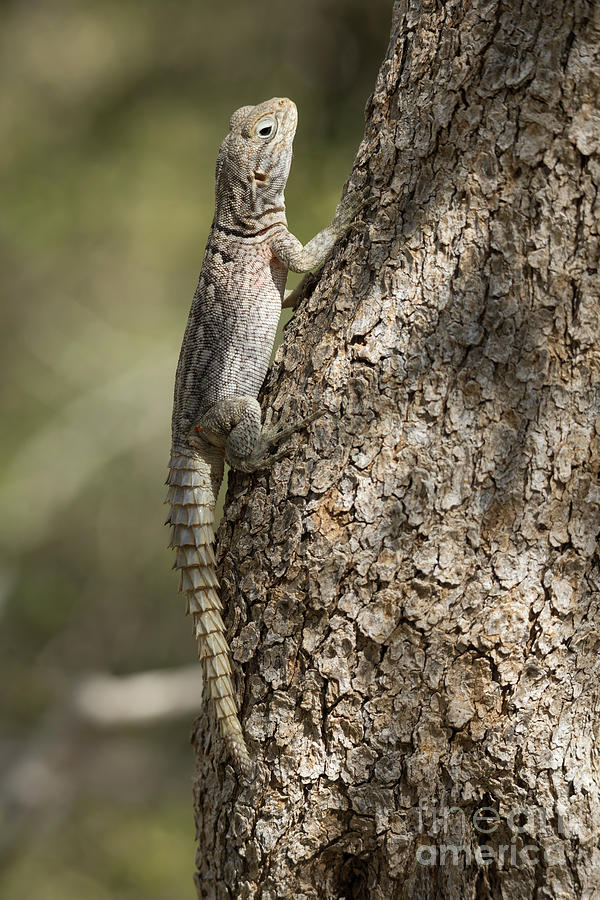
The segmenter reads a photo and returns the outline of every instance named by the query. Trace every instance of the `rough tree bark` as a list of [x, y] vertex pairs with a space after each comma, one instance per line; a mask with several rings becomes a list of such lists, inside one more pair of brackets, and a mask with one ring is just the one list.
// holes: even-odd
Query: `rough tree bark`
[[340, 247], [290, 325], [264, 391], [263, 406], [288, 419], [320, 405], [326, 412], [268, 474], [235, 478], [220, 539], [223, 593], [229, 605], [233, 654], [243, 670], [243, 725], [263, 771], [253, 786], [238, 785], [204, 717], [195, 734], [199, 763], [196, 804], [199, 841], [197, 885], [200, 897], [283, 898], [589, 898], [599, 896], [598, 695], [600, 401], [598, 243], [600, 148], [598, 5], [570, 0], [402, 0], [394, 5], [391, 43], [367, 109], [367, 127], [352, 176], [357, 187], [371, 186], [373, 201], [358, 229]]

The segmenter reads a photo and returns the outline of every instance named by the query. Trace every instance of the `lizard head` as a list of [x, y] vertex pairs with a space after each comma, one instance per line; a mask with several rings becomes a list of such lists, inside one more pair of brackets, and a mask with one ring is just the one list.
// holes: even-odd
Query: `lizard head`
[[284, 192], [291, 164], [293, 140], [297, 123], [297, 112], [295, 104], [287, 98], [274, 98], [255, 106], [245, 106], [235, 111], [230, 119], [229, 132], [221, 145], [216, 168], [216, 221], [222, 225], [241, 229], [246, 233], [253, 233], [279, 221], [285, 222], [285, 209]]

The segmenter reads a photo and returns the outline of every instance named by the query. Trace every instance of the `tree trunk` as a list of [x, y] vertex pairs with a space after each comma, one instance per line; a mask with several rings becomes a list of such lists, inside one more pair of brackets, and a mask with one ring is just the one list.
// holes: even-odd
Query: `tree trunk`
[[321, 407], [325, 415], [289, 443], [290, 454], [265, 475], [235, 478], [220, 541], [222, 586], [243, 693], [242, 722], [262, 774], [253, 785], [238, 785], [204, 716], [196, 733], [200, 772], [197, 790], [199, 897], [283, 899], [361, 898], [597, 898], [600, 883], [598, 721], [599, 570], [596, 543], [600, 527], [600, 406], [598, 236], [600, 149], [598, 6], [576, 1], [402, 0], [394, 5], [391, 42], [367, 110], [367, 127], [351, 179], [357, 187], [370, 186], [373, 200], [355, 231], [342, 243], [291, 323], [264, 391], [262, 407], [287, 420]]

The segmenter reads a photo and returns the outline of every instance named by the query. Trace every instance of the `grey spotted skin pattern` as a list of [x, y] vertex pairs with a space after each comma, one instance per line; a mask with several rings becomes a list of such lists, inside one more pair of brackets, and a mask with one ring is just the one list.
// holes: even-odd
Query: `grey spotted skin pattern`
[[207, 697], [212, 701], [218, 726], [238, 773], [250, 779], [253, 767], [238, 717], [229, 653], [221, 611], [213, 547], [214, 509], [226, 459], [231, 466], [249, 473], [258, 467], [271, 446], [296, 429], [292, 428], [269, 433], [261, 428], [261, 409], [256, 399], [267, 370], [284, 296], [287, 271], [306, 272], [319, 265], [346, 231], [363, 201], [355, 196], [340, 203], [332, 223], [304, 246], [287, 229], [284, 192], [290, 168], [297, 115], [295, 104], [287, 98], [275, 98], [254, 106], [247, 106], [235, 111], [217, 157], [215, 213], [182, 345], [176, 377], [172, 423], [172, 442], [167, 501], [170, 505], [171, 545], [176, 551], [175, 567], [180, 571], [180, 590], [185, 594], [188, 613], [192, 615]]

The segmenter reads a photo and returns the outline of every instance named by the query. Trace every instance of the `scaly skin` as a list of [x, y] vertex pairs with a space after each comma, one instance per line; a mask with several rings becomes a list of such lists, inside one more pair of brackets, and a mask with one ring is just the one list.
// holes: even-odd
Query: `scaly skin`
[[221, 145], [217, 161], [215, 214], [182, 345], [175, 386], [168, 499], [172, 530], [171, 545], [177, 552], [175, 567], [180, 570], [180, 590], [185, 593], [188, 613], [192, 614], [207, 695], [213, 702], [216, 719], [237, 771], [249, 779], [254, 771], [239, 721], [216, 578], [213, 545], [214, 508], [226, 460], [232, 467], [249, 472], [259, 467], [269, 446], [287, 436], [294, 428], [268, 433], [261, 428], [261, 409], [256, 399], [267, 370], [283, 300], [288, 269], [303, 273], [322, 263], [363, 202], [361, 198], [341, 203], [331, 224], [304, 246], [287, 230], [284, 191], [291, 163], [297, 115], [293, 101], [278, 97], [255, 106], [242, 107], [231, 116], [229, 133]]

